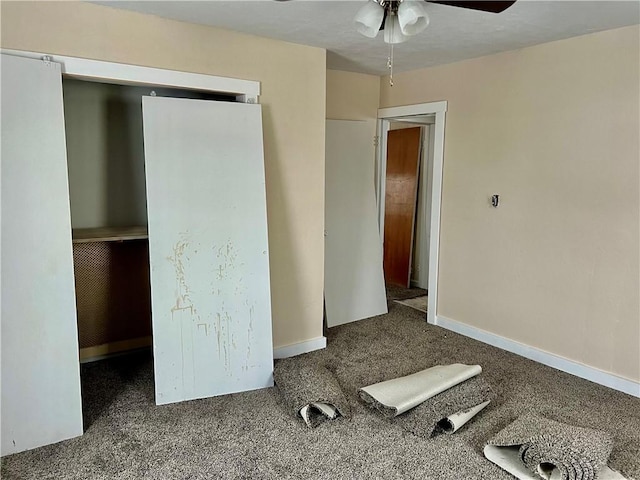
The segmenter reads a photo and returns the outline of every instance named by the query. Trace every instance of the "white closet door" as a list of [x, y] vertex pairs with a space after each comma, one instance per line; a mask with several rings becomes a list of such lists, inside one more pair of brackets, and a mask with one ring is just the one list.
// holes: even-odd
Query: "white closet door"
[[79, 363], [66, 154], [60, 65], [2, 54], [1, 61], [1, 293], [2, 297], [1, 316], [1, 444], [2, 456], [81, 435], [83, 431], [80, 388]]
[[261, 112], [259, 105], [152, 97], [143, 97], [143, 111], [150, 254], [156, 403], [162, 404], [272, 386], [273, 361], [267, 227]]
[[326, 125], [325, 232], [325, 299], [327, 323], [330, 327], [387, 313], [386, 294], [383, 271], [383, 251], [378, 227], [374, 183], [374, 152], [373, 139], [375, 128], [370, 122], [358, 121], [328, 120]]

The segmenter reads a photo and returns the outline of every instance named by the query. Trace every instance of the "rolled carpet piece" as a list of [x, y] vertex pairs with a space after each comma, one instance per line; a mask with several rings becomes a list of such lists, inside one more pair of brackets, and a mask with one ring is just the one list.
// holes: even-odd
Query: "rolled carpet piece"
[[610, 469], [606, 464], [613, 447], [613, 439], [609, 433], [597, 430], [569, 425], [544, 418], [538, 415], [529, 413], [522, 416], [502, 430], [488, 442], [484, 449], [484, 453], [487, 458], [519, 479], [534, 480], [544, 479], [551, 480], [602, 480], [625, 479], [621, 474]]
[[401, 415], [394, 418], [393, 422], [410, 432], [421, 437], [428, 438], [444, 433], [451, 434], [458, 430], [473, 418], [488, 405], [496, 396], [488, 383], [481, 376], [476, 376], [450, 388], [445, 391], [430, 398], [414, 408]]
[[486, 401], [482, 403], [464, 410], [459, 411], [442, 419], [437, 423], [436, 430], [440, 430], [447, 434], [454, 433], [467, 423], [488, 405], [491, 401]]
[[314, 428], [326, 420], [332, 420], [340, 416], [346, 417], [350, 416], [350, 408], [342, 390], [334, 374], [324, 365], [318, 365], [296, 357], [292, 357], [276, 361], [274, 368], [274, 382], [283, 395], [286, 403], [291, 409], [293, 414], [301, 417], [310, 428]]
[[382, 382], [361, 388], [359, 392], [360, 397], [367, 403], [375, 407], [386, 416], [393, 417], [401, 414], [415, 407], [430, 398], [460, 383], [481, 373], [482, 369], [479, 365], [452, 364], [432, 367], [410, 375]]

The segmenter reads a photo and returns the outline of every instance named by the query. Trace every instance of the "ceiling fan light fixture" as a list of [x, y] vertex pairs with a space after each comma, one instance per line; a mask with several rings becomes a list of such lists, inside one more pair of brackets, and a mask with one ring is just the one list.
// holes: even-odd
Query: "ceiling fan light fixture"
[[405, 42], [407, 38], [403, 33], [400, 27], [398, 16], [394, 13], [389, 12], [385, 21], [384, 36], [384, 42], [388, 44], [397, 44]]
[[385, 10], [376, 0], [369, 0], [357, 13], [354, 20], [358, 33], [370, 38], [375, 38], [382, 24], [384, 16]]
[[406, 0], [399, 4], [397, 16], [402, 34], [410, 36], [415, 35], [423, 31], [429, 25], [429, 18], [422, 2]]

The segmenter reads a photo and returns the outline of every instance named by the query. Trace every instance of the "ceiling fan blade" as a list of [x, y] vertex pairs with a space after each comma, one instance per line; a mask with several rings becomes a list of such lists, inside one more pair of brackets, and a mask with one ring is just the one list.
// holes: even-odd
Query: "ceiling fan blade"
[[515, 1], [480, 1], [482, 0], [474, 1], [451, 1], [429, 0], [424, 0], [433, 3], [463, 8], [477, 10], [494, 13], [499, 13], [505, 10], [515, 3]]

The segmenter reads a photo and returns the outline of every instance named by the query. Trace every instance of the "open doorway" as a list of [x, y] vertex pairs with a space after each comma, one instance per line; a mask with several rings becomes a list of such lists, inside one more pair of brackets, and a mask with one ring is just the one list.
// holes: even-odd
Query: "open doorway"
[[428, 323], [435, 323], [437, 295], [437, 270], [444, 131], [446, 102], [436, 102], [426, 104], [380, 109], [378, 113], [378, 132], [379, 146], [376, 167], [376, 196], [378, 204], [379, 226], [382, 238], [385, 261], [385, 278], [388, 298], [401, 301], [417, 297], [423, 297]]
[[429, 209], [430, 183], [433, 151], [430, 147], [431, 126], [435, 121], [432, 115], [414, 122], [392, 120], [387, 136], [384, 249], [385, 279], [388, 285], [410, 289], [421, 289], [425, 295], [428, 288]]
[[429, 196], [432, 161], [432, 151], [429, 140], [431, 127], [435, 121], [433, 114], [413, 121], [399, 120], [391, 121], [387, 135], [387, 151], [386, 174], [384, 240], [383, 244], [385, 281], [388, 299], [404, 304], [426, 314], [428, 297], [429, 217], [428, 200]]

